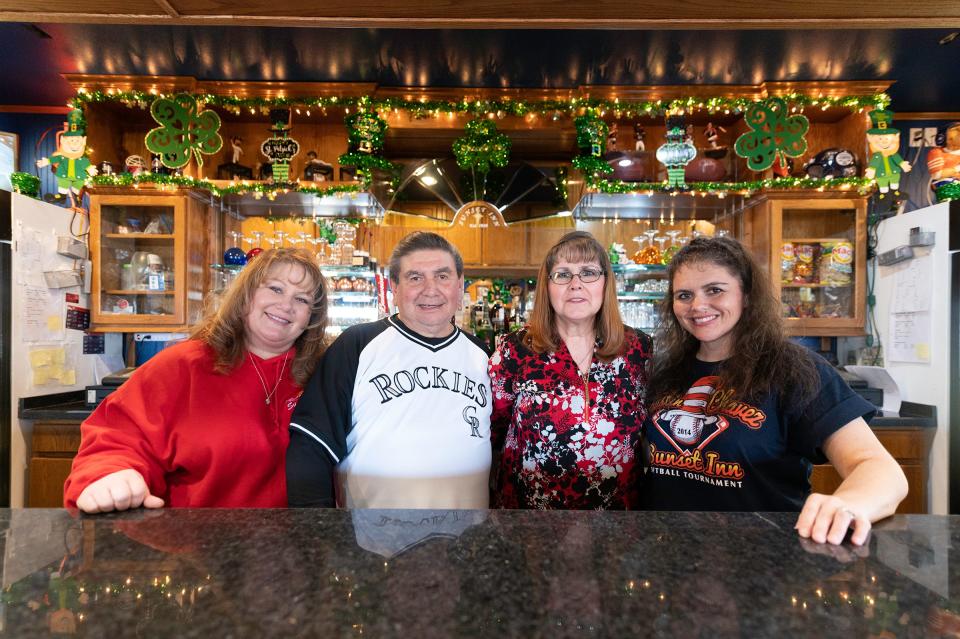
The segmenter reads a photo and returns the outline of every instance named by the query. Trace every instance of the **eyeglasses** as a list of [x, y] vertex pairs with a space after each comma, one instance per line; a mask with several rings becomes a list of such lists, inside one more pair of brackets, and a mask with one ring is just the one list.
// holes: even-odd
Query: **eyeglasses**
[[566, 285], [572, 282], [574, 276], [578, 276], [582, 283], [591, 283], [597, 281], [604, 275], [603, 271], [589, 268], [581, 270], [579, 273], [572, 273], [568, 271], [557, 271], [549, 275], [549, 279], [556, 284], [561, 285]]

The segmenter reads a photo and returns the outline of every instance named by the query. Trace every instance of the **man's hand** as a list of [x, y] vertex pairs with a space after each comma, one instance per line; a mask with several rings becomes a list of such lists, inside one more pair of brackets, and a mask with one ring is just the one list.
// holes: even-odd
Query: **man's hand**
[[124, 510], [141, 507], [150, 508], [161, 508], [164, 504], [163, 499], [150, 494], [148, 486], [140, 473], [132, 469], [125, 469], [105, 476], [87, 486], [81, 493], [77, 500], [77, 508], [86, 513], [98, 513]]

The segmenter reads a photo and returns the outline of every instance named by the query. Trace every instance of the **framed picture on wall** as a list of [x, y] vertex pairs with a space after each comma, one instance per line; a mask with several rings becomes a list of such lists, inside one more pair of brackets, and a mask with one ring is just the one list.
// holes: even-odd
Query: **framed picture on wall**
[[18, 170], [18, 159], [17, 155], [18, 145], [18, 136], [14, 133], [4, 132], [0, 131], [0, 189], [12, 191], [12, 185], [10, 179], [10, 174]]

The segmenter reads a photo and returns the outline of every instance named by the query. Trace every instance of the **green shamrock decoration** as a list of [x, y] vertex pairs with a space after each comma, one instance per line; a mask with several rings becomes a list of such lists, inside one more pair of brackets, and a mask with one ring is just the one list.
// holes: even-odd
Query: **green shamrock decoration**
[[771, 167], [776, 159], [781, 167], [786, 166], [786, 157], [800, 157], [807, 149], [807, 143], [804, 137], [809, 128], [809, 120], [803, 115], [789, 115], [786, 101], [780, 98], [772, 98], [764, 102], [754, 104], [746, 111], [744, 119], [751, 131], [743, 134], [736, 140], [735, 149], [738, 156], [746, 158], [748, 167], [755, 171], [762, 171]]
[[495, 123], [489, 120], [478, 118], [467, 123], [465, 127], [465, 135], [455, 140], [451, 146], [458, 165], [462, 170], [470, 169], [477, 173], [484, 174], [488, 173], [491, 167], [505, 167], [509, 160], [512, 144], [508, 136], [498, 132]]
[[153, 153], [159, 154], [162, 164], [169, 168], [181, 168], [190, 161], [191, 155], [195, 156], [199, 167], [203, 166], [203, 154], [214, 154], [220, 150], [223, 143], [218, 131], [221, 124], [219, 116], [213, 110], [205, 110], [198, 113], [198, 104], [195, 97], [185, 94], [179, 94], [169, 98], [163, 97], [154, 100], [150, 109], [152, 117], [162, 126], [153, 129], [146, 135], [146, 147]]

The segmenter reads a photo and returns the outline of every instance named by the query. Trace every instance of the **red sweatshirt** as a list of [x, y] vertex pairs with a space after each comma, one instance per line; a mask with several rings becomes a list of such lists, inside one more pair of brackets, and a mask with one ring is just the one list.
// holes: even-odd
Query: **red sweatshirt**
[[[152, 358], [101, 404], [81, 426], [81, 445], [64, 488], [64, 506], [73, 507], [84, 488], [94, 481], [116, 471], [131, 468], [141, 473], [153, 494], [164, 499], [169, 507], [286, 507], [285, 455], [289, 440], [289, 420], [301, 392], [289, 373], [295, 351], [266, 360], [253, 356], [260, 371], [259, 377], [249, 356], [233, 371], [226, 376], [213, 371], [214, 353], [206, 344], [195, 339], [165, 349]], [[283, 364], [283, 377], [269, 405], [264, 400], [277, 381]]]

